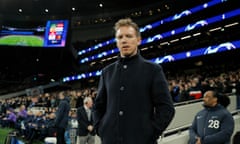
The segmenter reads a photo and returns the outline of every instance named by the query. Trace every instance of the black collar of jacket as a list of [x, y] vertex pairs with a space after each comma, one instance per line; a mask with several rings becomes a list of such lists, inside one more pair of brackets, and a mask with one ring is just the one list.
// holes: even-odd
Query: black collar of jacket
[[136, 55], [129, 57], [121, 57], [119, 53], [118, 60], [118, 62], [122, 64], [123, 64], [134, 61], [140, 58], [141, 56], [139, 50], [138, 50]]
[[203, 105], [206, 109], [210, 111], [214, 111], [219, 109], [223, 107], [222, 105], [218, 104], [216, 106], [212, 107], [207, 106], [203, 104]]

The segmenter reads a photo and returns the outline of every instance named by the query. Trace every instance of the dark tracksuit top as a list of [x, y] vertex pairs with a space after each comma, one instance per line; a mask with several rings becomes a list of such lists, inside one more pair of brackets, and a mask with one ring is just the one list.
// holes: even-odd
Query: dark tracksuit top
[[139, 54], [129, 58], [120, 58], [114, 63], [104, 68], [101, 75], [98, 90], [98, 94], [94, 102], [93, 111], [94, 124], [101, 139], [103, 144], [151, 144], [155, 143], [158, 137], [166, 128], [173, 118], [175, 110], [169, 93], [167, 81], [166, 80], [161, 66], [146, 60]]
[[232, 116], [230, 112], [225, 108], [219, 104], [214, 107], [208, 107], [204, 106], [205, 108], [199, 112], [197, 114], [195, 117], [191, 127], [190, 126], [189, 134], [190, 132], [190, 137], [189, 144], [195, 144], [196, 140], [196, 136], [201, 138], [201, 144], [230, 144], [230, 140], [233, 133], [234, 127], [234, 121]]

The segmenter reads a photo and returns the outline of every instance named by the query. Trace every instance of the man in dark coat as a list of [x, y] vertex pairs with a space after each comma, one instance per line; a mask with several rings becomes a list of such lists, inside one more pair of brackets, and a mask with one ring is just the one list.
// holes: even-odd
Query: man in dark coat
[[94, 102], [93, 111], [94, 123], [97, 133], [100, 137], [103, 144], [156, 144], [158, 138], [167, 127], [173, 118], [175, 111], [170, 95], [167, 82], [161, 66], [144, 59], [140, 54], [138, 50], [138, 46], [141, 42], [141, 38], [138, 26], [129, 18], [119, 20], [115, 25], [116, 34], [115, 32], [116, 42], [120, 52], [120, 55], [117, 61], [104, 68], [101, 74], [97, 96]]
[[83, 103], [84, 101], [84, 105], [78, 108], [77, 111], [78, 129], [78, 131], [77, 144], [94, 144], [95, 142], [95, 133], [93, 125], [92, 113], [91, 110], [93, 103], [92, 98], [90, 97], [85, 97]]
[[68, 96], [67, 98], [65, 92], [61, 91], [63, 92], [60, 92], [58, 96], [59, 96], [60, 101], [59, 105], [57, 109], [55, 121], [55, 125], [57, 129], [57, 144], [65, 144], [64, 134], [68, 124], [68, 119], [70, 108]]

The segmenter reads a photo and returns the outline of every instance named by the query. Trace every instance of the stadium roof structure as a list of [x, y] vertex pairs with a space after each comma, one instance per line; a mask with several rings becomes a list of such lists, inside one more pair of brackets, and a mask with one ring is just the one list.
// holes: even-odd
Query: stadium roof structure
[[36, 16], [45, 14], [58, 15], [68, 15], [74, 13], [76, 13], [81, 16], [86, 15], [98, 14], [104, 12], [120, 11], [128, 9], [136, 8], [149, 5], [150, 4], [160, 2], [157, 0], [147, 0], [149, 1], [143, 0], [134, 1], [122, 0], [113, 0], [115, 1], [109, 0], [20, 0], [22, 1], [16, 0], [1, 0], [0, 3], [0, 13], [10, 14], [15, 15], [19, 14], [32, 16]]

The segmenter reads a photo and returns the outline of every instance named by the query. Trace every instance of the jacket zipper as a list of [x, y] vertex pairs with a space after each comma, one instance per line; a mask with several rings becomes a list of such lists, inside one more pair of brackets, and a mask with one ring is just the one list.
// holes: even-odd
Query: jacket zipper
[[205, 121], [205, 123], [203, 131], [203, 137], [205, 137], [206, 133], [206, 128], [208, 121], [209, 109], [207, 109], [207, 113]]

